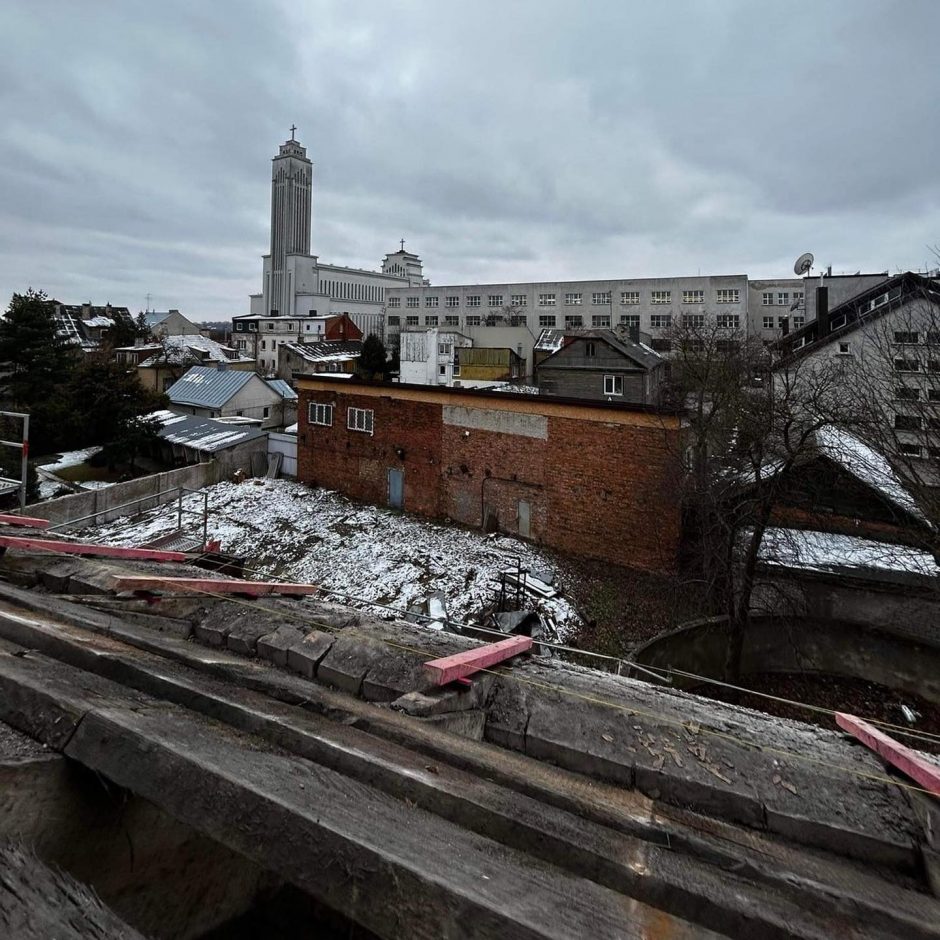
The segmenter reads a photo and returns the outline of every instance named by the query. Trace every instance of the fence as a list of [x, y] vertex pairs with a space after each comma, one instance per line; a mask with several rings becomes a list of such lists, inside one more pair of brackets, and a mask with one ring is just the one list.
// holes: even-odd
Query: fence
[[269, 432], [267, 450], [268, 455], [278, 453], [282, 455], [281, 474], [288, 477], [297, 478], [297, 435]]

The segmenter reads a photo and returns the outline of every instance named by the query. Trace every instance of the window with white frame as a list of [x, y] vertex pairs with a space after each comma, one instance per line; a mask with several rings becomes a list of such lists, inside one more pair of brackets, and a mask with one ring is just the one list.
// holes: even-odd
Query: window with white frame
[[555, 306], [556, 302], [556, 295], [553, 293], [539, 293], [538, 305], [542, 307], [551, 306]]
[[651, 304], [667, 304], [671, 303], [671, 290], [653, 290], [651, 293]]
[[425, 315], [425, 326], [438, 326], [439, 317], [436, 315]]
[[846, 341], [843, 341], [838, 343], [838, 354], [843, 356], [850, 355], [851, 351], [850, 342]]
[[682, 290], [682, 304], [697, 304], [704, 303], [704, 290]]
[[450, 355], [453, 346], [449, 343], [439, 343], [439, 355]]
[[439, 378], [446, 378], [446, 365], [442, 364], [439, 367]]
[[426, 308], [437, 308], [439, 305], [439, 296], [425, 296], [425, 304]]
[[700, 328], [704, 327], [705, 321], [705, 315], [702, 313], [685, 313], [682, 317], [683, 326], [687, 328]]
[[609, 305], [611, 302], [611, 291], [602, 291], [600, 292], [592, 292], [592, 305]]
[[481, 315], [468, 315], [466, 318], [466, 326], [471, 327], [476, 327], [481, 325]]
[[565, 293], [565, 305], [581, 305], [582, 301], [582, 294], [575, 292]]
[[488, 295], [488, 306], [491, 308], [500, 308], [503, 304], [503, 295]]
[[583, 326], [583, 319], [581, 315], [565, 315], [565, 328], [578, 328]]
[[389, 297], [388, 300], [388, 308], [400, 308], [401, 304], [401, 297]]
[[620, 317], [620, 324], [629, 327], [640, 327], [640, 316], [637, 314], [622, 314]]
[[416, 315], [407, 315], [406, 318], [406, 325], [411, 326], [417, 326], [419, 322], [419, 317]]
[[716, 303], [739, 303], [739, 289], [718, 289], [716, 292]]
[[543, 328], [551, 328], [556, 326], [556, 316], [554, 315], [541, 314], [539, 317], [539, 326]]
[[334, 406], [331, 404], [323, 404], [315, 402], [310, 402], [308, 410], [308, 423], [313, 425], [328, 426], [332, 426], [333, 422], [333, 412]]
[[459, 307], [459, 296], [455, 296], [451, 295], [446, 297], [445, 302], [446, 307], [451, 308], [455, 308]]
[[459, 326], [459, 315], [445, 315], [444, 320], [445, 325], [454, 326]]
[[527, 299], [528, 299], [526, 294], [512, 294], [511, 297], [511, 305], [520, 307], [527, 306]]
[[774, 316], [763, 316], [762, 321], [763, 329], [774, 329]]
[[774, 303], [774, 295], [772, 291], [767, 292], [762, 292], [762, 305], [767, 306], [772, 306]]
[[409, 308], [419, 308], [419, 297], [408, 297], [406, 301], [406, 306]]
[[604, 375], [604, 394], [608, 396], [623, 396], [623, 377], [614, 375]]
[[651, 314], [650, 319], [650, 324], [651, 328], [667, 328], [671, 326], [672, 322], [672, 314]]
[[789, 292], [777, 292], [777, 305], [789, 305], [790, 301], [790, 297]]
[[374, 418], [374, 411], [370, 409], [364, 409], [351, 407], [348, 409], [347, 422], [347, 429], [370, 434], [373, 434]]
[[740, 318], [738, 314], [718, 314], [716, 317], [716, 323], [719, 328], [732, 329], [737, 329], [739, 326]]
[[611, 325], [611, 319], [610, 315], [592, 315], [592, 326], [596, 328], [609, 328]]
[[620, 303], [624, 305], [640, 304], [640, 291], [621, 291], [620, 298]]
[[467, 295], [467, 307], [481, 307], [481, 299], [480, 295]]
[[527, 316], [518, 314], [514, 314], [510, 316], [510, 325], [515, 327], [518, 326], [527, 326]]

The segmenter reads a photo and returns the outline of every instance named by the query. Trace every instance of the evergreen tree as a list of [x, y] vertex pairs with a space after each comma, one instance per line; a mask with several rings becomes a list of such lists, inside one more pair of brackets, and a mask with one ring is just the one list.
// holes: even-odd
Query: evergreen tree
[[384, 375], [387, 366], [385, 346], [375, 334], [369, 334], [363, 343], [359, 363], [359, 371], [364, 377], [371, 378]]

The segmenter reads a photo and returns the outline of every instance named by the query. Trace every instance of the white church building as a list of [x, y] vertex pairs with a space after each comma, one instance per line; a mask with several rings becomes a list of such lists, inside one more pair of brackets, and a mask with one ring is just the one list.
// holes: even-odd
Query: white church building
[[277, 347], [282, 343], [312, 340], [325, 317], [346, 314], [365, 334], [374, 333], [384, 340], [386, 291], [393, 288], [426, 286], [420, 257], [405, 250], [403, 240], [399, 250], [386, 255], [380, 272], [323, 263], [310, 252], [312, 213], [313, 163], [307, 158], [306, 149], [294, 137], [294, 127], [289, 140], [285, 141], [272, 161], [270, 251], [262, 259], [262, 291], [250, 296], [250, 315], [233, 317], [234, 346], [242, 353], [256, 353], [260, 373], [277, 371]]

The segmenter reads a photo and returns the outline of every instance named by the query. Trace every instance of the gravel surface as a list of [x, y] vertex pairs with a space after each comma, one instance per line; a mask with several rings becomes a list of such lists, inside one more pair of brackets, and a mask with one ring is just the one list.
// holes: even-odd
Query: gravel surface
[[14, 760], [32, 758], [49, 753], [47, 749], [30, 737], [16, 730], [7, 724], [0, 722], [0, 760]]

